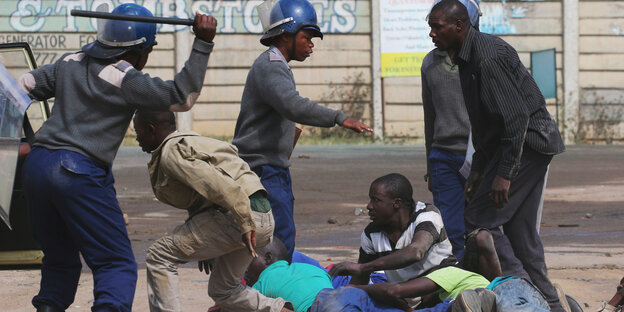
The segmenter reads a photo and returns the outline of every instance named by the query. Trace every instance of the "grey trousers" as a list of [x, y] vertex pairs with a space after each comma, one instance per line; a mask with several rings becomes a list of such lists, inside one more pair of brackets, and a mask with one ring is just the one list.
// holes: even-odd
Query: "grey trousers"
[[[194, 216], [178, 227], [171, 234], [164, 236], [158, 240], [148, 249], [146, 258], [148, 294], [150, 311], [181, 311], [179, 296], [178, 275], [177, 271], [179, 265], [191, 261], [214, 259], [209, 278], [208, 295], [225, 311], [250, 311], [279, 312], [285, 304], [284, 300], [280, 298], [275, 299], [266, 297], [250, 287], [241, 285], [241, 278], [252, 260], [252, 256], [242, 241], [242, 235], [235, 225], [230, 215], [213, 209]], [[272, 212], [264, 213], [252, 212], [256, 228], [257, 249], [264, 248], [271, 240], [274, 227]]]
[[543, 246], [536, 227], [539, 206], [543, 190], [544, 180], [552, 156], [540, 154], [525, 146], [518, 175], [511, 182], [509, 193], [509, 201], [502, 210], [498, 210], [489, 196], [492, 183], [496, 175], [497, 163], [493, 161], [487, 168], [483, 179], [476, 193], [465, 209], [466, 234], [478, 228], [486, 228], [491, 231], [502, 269], [503, 275], [513, 275], [525, 278], [533, 283], [545, 296], [550, 306], [552, 311], [564, 311], [560, 303], [555, 289], [547, 275]]

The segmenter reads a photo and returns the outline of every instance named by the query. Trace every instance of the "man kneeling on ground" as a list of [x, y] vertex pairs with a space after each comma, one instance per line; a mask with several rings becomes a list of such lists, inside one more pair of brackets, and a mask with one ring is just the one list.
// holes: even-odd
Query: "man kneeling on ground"
[[271, 208], [260, 180], [238, 156], [236, 148], [228, 143], [201, 136], [193, 132], [177, 132], [174, 114], [170, 112], [137, 111], [134, 122], [138, 142], [145, 152], [151, 153], [152, 158], [148, 165], [151, 183], [155, 196], [162, 202], [188, 211], [190, 217], [171, 233], [160, 238], [148, 249], [146, 259], [149, 304], [151, 311], [180, 311], [177, 267], [182, 263], [211, 259], [210, 272], [208, 294], [225, 311], [290, 311], [284, 308], [285, 300], [269, 298], [248, 287], [241, 285], [240, 281], [247, 267], [255, 255], [255, 247], [262, 248], [270, 242], [274, 226]]

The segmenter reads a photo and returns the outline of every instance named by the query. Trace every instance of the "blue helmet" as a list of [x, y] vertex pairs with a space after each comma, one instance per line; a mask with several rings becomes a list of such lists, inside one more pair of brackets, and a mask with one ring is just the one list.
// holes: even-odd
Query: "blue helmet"
[[[99, 19], [97, 40], [87, 45], [83, 46], [82, 50], [88, 55], [96, 58], [105, 59], [109, 59], [117, 57], [129, 51], [133, 51], [139, 54], [143, 54], [153, 46], [157, 44], [155, 38], [157, 29], [156, 24], [151, 23], [116, 20]], [[150, 11], [142, 6], [132, 3], [126, 3], [118, 6], [111, 12], [117, 14], [143, 16], [153, 16]]]
[[315, 37], [323, 38], [323, 34], [318, 25], [316, 12], [312, 4], [306, 0], [279, 0], [273, 7], [270, 12], [270, 21], [268, 27], [265, 27], [265, 32], [260, 41], [263, 45], [268, 46], [270, 45], [271, 38], [284, 34], [295, 34], [302, 29], [308, 29], [313, 31]]
[[470, 21], [472, 25], [478, 29], [479, 25], [479, 18], [481, 15], [481, 13], [479, 5], [479, 0], [459, 0], [467, 9]]

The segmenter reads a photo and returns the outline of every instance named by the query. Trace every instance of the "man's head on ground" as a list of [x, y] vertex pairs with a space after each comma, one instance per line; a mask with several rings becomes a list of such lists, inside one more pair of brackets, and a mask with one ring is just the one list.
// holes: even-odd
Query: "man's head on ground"
[[258, 257], [254, 258], [248, 267], [245, 276], [246, 284], [252, 286], [257, 282], [260, 275], [266, 268], [275, 262], [282, 260], [288, 261], [288, 252], [282, 241], [275, 237], [273, 237], [272, 242], [263, 248], [257, 251]]
[[370, 218], [374, 224], [385, 226], [396, 224], [402, 217], [409, 216], [415, 207], [415, 203], [412, 197], [413, 191], [411, 184], [405, 176], [397, 173], [392, 173], [373, 180], [369, 190], [369, 196], [370, 200], [367, 206]]
[[156, 149], [170, 133], [176, 131], [176, 120], [173, 112], [163, 112], [143, 110], [137, 110], [133, 121], [136, 134], [136, 139], [143, 151], [149, 153]]
[[265, 16], [269, 11], [258, 9], [262, 23], [270, 25], [270, 29], [265, 29], [265, 33], [261, 39], [261, 43], [266, 46], [275, 45], [282, 53], [287, 61], [293, 60], [304, 61], [312, 52], [313, 45], [312, 38], [317, 37], [323, 38], [323, 35], [318, 25], [316, 12], [312, 4], [306, 0], [280, 0], [271, 8], [269, 17]]
[[431, 29], [429, 35], [437, 48], [443, 51], [459, 51], [466, 33], [471, 25], [467, 9], [462, 3], [457, 0], [443, 0], [433, 6], [428, 18], [428, 23]]

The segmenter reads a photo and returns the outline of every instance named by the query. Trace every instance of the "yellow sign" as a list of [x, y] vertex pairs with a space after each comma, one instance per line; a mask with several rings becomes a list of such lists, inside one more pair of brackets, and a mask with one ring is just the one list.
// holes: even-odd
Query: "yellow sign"
[[417, 76], [421, 76], [421, 66], [424, 58], [428, 52], [419, 52], [415, 53], [381, 53], [381, 77], [394, 77]]

